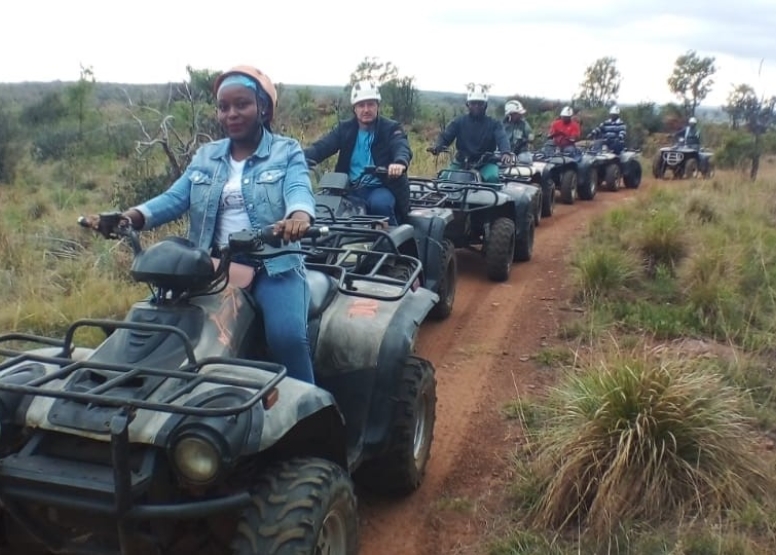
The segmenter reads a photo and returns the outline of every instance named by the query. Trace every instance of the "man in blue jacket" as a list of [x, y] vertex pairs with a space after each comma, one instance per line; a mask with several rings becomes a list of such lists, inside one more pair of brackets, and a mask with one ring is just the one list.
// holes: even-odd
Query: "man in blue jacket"
[[[319, 163], [339, 152], [335, 171], [349, 174], [352, 183], [361, 185], [352, 193], [365, 201], [368, 213], [388, 217], [390, 226], [403, 222], [409, 212], [410, 193], [406, 171], [412, 158], [408, 137], [399, 123], [379, 115], [380, 93], [378, 88], [372, 81], [361, 81], [354, 85], [351, 92], [351, 103], [354, 113], [354, 117], [337, 125], [334, 129], [304, 150], [306, 158]], [[368, 166], [384, 166], [389, 171], [387, 175], [364, 175], [364, 169]]]

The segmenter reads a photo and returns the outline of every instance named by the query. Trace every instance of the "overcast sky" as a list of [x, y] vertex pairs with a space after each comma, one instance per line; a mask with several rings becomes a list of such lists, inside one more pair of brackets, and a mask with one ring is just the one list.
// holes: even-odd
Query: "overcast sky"
[[0, 82], [77, 80], [80, 64], [92, 67], [98, 82], [157, 83], [184, 79], [186, 66], [218, 70], [242, 63], [256, 65], [277, 82], [334, 85], [344, 85], [358, 62], [368, 55], [393, 62], [403, 75], [414, 75], [419, 89], [463, 92], [466, 82], [490, 83], [495, 94], [522, 94], [567, 100], [578, 90], [585, 68], [601, 56], [614, 56], [623, 77], [619, 100], [627, 103], [647, 100], [661, 103], [674, 100], [666, 84], [676, 58], [691, 48], [703, 56], [716, 56], [716, 86], [703, 105], [722, 105], [733, 83], [749, 82], [760, 94], [776, 95], [776, 11], [774, 0], [701, 1], [695, 0], [555, 0], [551, 2], [495, 0], [385, 0], [296, 0], [206, 3], [174, 0], [87, 1], [42, 0], [7, 3], [2, 10], [3, 25], [0, 34]]

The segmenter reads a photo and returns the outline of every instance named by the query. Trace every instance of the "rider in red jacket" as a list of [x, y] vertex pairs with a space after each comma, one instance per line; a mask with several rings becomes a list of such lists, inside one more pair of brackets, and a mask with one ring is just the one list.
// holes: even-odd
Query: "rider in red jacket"
[[579, 138], [581, 134], [580, 126], [578, 122], [572, 119], [573, 111], [571, 107], [567, 106], [560, 111], [560, 117], [552, 122], [549, 132], [549, 137], [553, 139], [554, 143], [561, 148], [572, 146]]

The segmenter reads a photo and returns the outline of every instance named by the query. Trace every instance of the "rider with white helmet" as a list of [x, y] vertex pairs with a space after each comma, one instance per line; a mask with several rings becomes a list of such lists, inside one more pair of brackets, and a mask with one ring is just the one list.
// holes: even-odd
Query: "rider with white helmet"
[[609, 118], [597, 126], [590, 134], [591, 137], [603, 137], [609, 149], [616, 153], [620, 153], [624, 149], [627, 129], [625, 122], [620, 117], [620, 109], [617, 105], [613, 105], [609, 111]]
[[556, 146], [568, 151], [575, 150], [575, 142], [579, 139], [581, 132], [579, 123], [573, 119], [573, 109], [569, 106], [565, 106], [560, 112], [559, 117], [555, 119], [551, 125], [548, 136], [553, 141]]
[[[352, 192], [365, 200], [369, 214], [388, 217], [390, 225], [396, 225], [404, 221], [409, 212], [409, 185], [406, 171], [412, 158], [412, 153], [407, 136], [400, 123], [379, 115], [381, 96], [378, 86], [372, 80], [365, 80], [354, 83], [350, 96], [354, 117], [339, 124], [330, 132], [305, 149], [305, 158], [319, 163], [339, 152], [335, 171], [349, 174], [352, 182], [358, 182], [364, 186]], [[364, 171], [367, 166], [386, 166], [389, 175], [364, 176]]]
[[[479, 159], [487, 152], [501, 151], [503, 163], [513, 163], [513, 157], [511, 152], [509, 140], [500, 121], [486, 115], [486, 111], [489, 97], [487, 89], [482, 85], [471, 85], [468, 90], [466, 97], [467, 114], [460, 116], [449, 123], [445, 130], [440, 133], [434, 146], [429, 149], [432, 153], [437, 154], [455, 140], [456, 156], [449, 169], [459, 169], [465, 162]], [[494, 163], [486, 163], [478, 168], [481, 176], [484, 181], [492, 183], [499, 183], [499, 177], [498, 166]]]
[[698, 148], [700, 147], [700, 133], [697, 124], [697, 118], [693, 116], [689, 118], [687, 126], [683, 128], [675, 134], [675, 139], [683, 139], [686, 145]]
[[519, 100], [508, 100], [504, 106], [505, 115], [503, 123], [505, 131], [510, 142], [512, 153], [519, 154], [527, 149], [529, 143], [533, 141], [534, 137], [532, 129], [530, 125], [524, 117], [527, 111]]

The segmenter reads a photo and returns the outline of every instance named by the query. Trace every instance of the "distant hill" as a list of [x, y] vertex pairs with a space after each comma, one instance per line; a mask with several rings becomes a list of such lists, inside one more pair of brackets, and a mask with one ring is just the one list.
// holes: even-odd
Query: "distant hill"
[[[98, 102], [126, 102], [128, 97], [135, 103], [144, 102], [151, 103], [162, 102], [180, 86], [179, 82], [152, 84], [135, 84], [96, 82], [95, 95]], [[0, 100], [23, 106], [39, 101], [45, 94], [62, 90], [76, 83], [71, 81], [0, 83]], [[288, 94], [300, 89], [309, 88], [315, 97], [335, 97], [343, 94], [344, 87], [336, 86], [293, 84], [281, 83], [283, 94]], [[420, 94], [423, 101], [433, 104], [454, 105], [459, 103], [463, 105], [463, 93], [459, 92], [420, 90]], [[697, 110], [698, 117], [704, 121], [723, 122], [729, 119], [721, 107], [713, 107], [700, 106]], [[560, 105], [568, 101], [563, 99], [549, 99], [533, 98], [535, 102], [551, 106]], [[492, 98], [495, 103], [504, 103], [507, 97], [494, 95]], [[630, 105], [623, 103], [623, 108]]]

